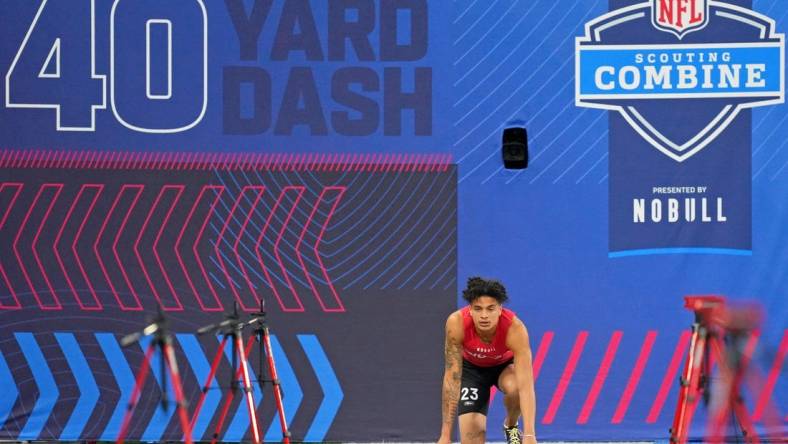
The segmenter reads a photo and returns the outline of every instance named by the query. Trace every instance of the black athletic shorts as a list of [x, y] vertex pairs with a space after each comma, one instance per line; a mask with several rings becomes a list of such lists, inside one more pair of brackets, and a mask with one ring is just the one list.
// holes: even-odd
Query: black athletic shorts
[[481, 367], [473, 364], [463, 359], [462, 376], [462, 380], [459, 403], [458, 415], [475, 412], [487, 414], [490, 396], [490, 388], [495, 385], [497, 387], [499, 376], [514, 360], [510, 360], [503, 364], [491, 367]]

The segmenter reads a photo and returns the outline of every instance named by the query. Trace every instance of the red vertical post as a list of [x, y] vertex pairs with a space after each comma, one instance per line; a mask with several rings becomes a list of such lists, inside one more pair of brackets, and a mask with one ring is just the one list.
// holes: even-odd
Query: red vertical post
[[[255, 444], [260, 444], [260, 436], [259, 427], [257, 421], [256, 412], [247, 363], [246, 355], [240, 335], [237, 335], [235, 339], [240, 360], [239, 367], [243, 377], [246, 402], [249, 413], [250, 423], [252, 430], [252, 437]], [[250, 340], [250, 344], [252, 342], [253, 336]]]
[[283, 444], [290, 444], [290, 435], [287, 427], [287, 423], [283, 406], [280, 383], [278, 377], [273, 356], [269, 334], [267, 326], [263, 330], [263, 338], [270, 374], [273, 381], [273, 389], [279, 415], [280, 424], [283, 435]]

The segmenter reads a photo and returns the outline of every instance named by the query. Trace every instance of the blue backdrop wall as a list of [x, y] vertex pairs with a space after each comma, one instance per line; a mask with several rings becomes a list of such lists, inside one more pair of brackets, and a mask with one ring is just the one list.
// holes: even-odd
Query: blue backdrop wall
[[[194, 333], [199, 326], [217, 321], [236, 303], [244, 316], [255, 311], [260, 297], [266, 300], [285, 397], [285, 411], [294, 439], [310, 441], [431, 441], [439, 433], [443, 325], [468, 277], [478, 275], [501, 278], [511, 294], [510, 305], [528, 325], [535, 361], [539, 439], [665, 439], [678, 396], [677, 372], [686, 349], [691, 314], [682, 308], [685, 294], [718, 294], [761, 302], [767, 315], [753, 351], [761, 382], [743, 393], [759, 424], [774, 410], [785, 427], [787, 327], [784, 214], [788, 172], [784, 96], [784, 25], [788, 12], [779, 0], [670, 2], [613, 0], [524, 1], [330, 0], [8, 1], [1, 19], [0, 198], [0, 437], [7, 439], [115, 439], [143, 352], [139, 344], [121, 349], [119, 338], [144, 326], [159, 305], [169, 319], [192, 413], [220, 341]], [[130, 428], [131, 439], [178, 439], [181, 435], [174, 412], [158, 409], [162, 380], [147, 382]], [[529, 131], [530, 167], [516, 171], [502, 168], [501, 130], [524, 125]], [[219, 421], [221, 393], [214, 388], [194, 421], [194, 438], [210, 439]], [[262, 431], [269, 441], [280, 438], [269, 384], [254, 383]], [[230, 442], [250, 438], [246, 407], [235, 397], [220, 437]], [[499, 440], [503, 411], [497, 398], [490, 411], [490, 439]], [[221, 361], [211, 387], [228, 386], [233, 375], [230, 358]], [[694, 437], [702, 433], [703, 414], [695, 420]], [[248, 359], [256, 370], [259, 355], [255, 348]]]

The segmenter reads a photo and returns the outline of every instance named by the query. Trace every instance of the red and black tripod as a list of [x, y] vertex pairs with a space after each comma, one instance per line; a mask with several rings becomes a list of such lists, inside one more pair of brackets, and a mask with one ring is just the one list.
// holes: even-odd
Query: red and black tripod
[[[732, 412], [747, 443], [759, 444], [760, 440], [754, 429], [754, 424], [741, 395], [741, 386], [750, 360], [743, 346], [749, 336], [759, 327], [761, 320], [761, 311], [753, 307], [740, 308], [733, 310], [727, 306], [725, 298], [720, 296], [686, 296], [684, 306], [695, 314], [690, 345], [681, 379], [678, 403], [670, 433], [670, 442], [676, 444], [683, 444], [687, 442], [689, 426], [700, 399], [710, 404], [706, 442], [719, 443], [724, 441], [725, 426]], [[710, 384], [713, 368], [719, 369], [714, 386]]]
[[[259, 347], [258, 376], [258, 380], [262, 385], [266, 382], [271, 382], [272, 386], [277, 408], [282, 435], [282, 442], [285, 444], [290, 444], [290, 433], [288, 429], [283, 403], [284, 392], [283, 392], [276, 368], [270, 338], [270, 331], [267, 323], [265, 307], [263, 298], [260, 301], [260, 311], [253, 314], [253, 319], [248, 323], [253, 327], [254, 337], [257, 341]], [[264, 356], [268, 366], [270, 378], [266, 380], [263, 360]]]
[[[202, 392], [192, 416], [192, 425], [198, 416], [218, 367], [228, 341], [232, 343], [231, 363], [233, 371], [233, 376], [227, 391], [224, 404], [212, 438], [212, 443], [217, 443], [233, 399], [239, 388], [239, 381], [244, 394], [252, 432], [252, 442], [258, 444], [262, 443], [251, 382], [272, 383], [283, 435], [283, 443], [290, 444], [290, 434], [288, 430], [283, 406], [281, 385], [277, 375], [269, 334], [263, 300], [261, 299], [260, 311], [252, 314], [252, 320], [240, 320], [236, 303], [232, 313], [227, 314], [225, 321], [200, 328], [197, 334], [219, 333], [223, 336], [218, 349], [213, 359], [209, 373], [202, 388]], [[247, 359], [256, 340], [260, 350], [258, 376], [256, 381], [252, 381], [247, 363]], [[244, 344], [243, 335], [243, 328], [254, 326], [253, 334]], [[263, 359], [265, 355], [271, 379], [264, 379]]]
[[161, 355], [160, 364], [161, 397], [162, 407], [166, 412], [169, 406], [167, 383], [167, 374], [171, 378], [174, 393], [177, 412], [185, 443], [192, 444], [191, 427], [186, 410], [186, 402], [184, 396], [179, 372], [172, 345], [172, 337], [169, 332], [166, 320], [160, 309], [158, 315], [142, 331], [125, 336], [121, 341], [121, 345], [125, 347], [137, 342], [144, 336], [154, 336], [147, 348], [143, 362], [137, 373], [135, 383], [116, 443], [122, 444], [126, 436], [134, 410], [138, 402], [144, 384], [149, 371], [152, 358], [155, 351], [159, 350]]

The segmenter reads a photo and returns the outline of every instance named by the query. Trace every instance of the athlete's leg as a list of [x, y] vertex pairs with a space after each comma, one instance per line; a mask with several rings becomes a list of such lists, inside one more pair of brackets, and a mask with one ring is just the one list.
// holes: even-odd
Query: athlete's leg
[[519, 394], [513, 364], [510, 364], [500, 375], [498, 381], [498, 386], [504, 394], [504, 405], [506, 409], [506, 416], [504, 426], [509, 427], [517, 425], [521, 413], [520, 406]]
[[461, 444], [484, 444], [486, 440], [486, 415], [475, 412], [466, 413], [459, 416], [459, 422], [460, 440]]
[[485, 368], [476, 366], [467, 361], [463, 360], [463, 366], [458, 413], [460, 440], [461, 444], [484, 444], [486, 439], [486, 415], [488, 410], [490, 395], [490, 390], [499, 374], [494, 368]]

